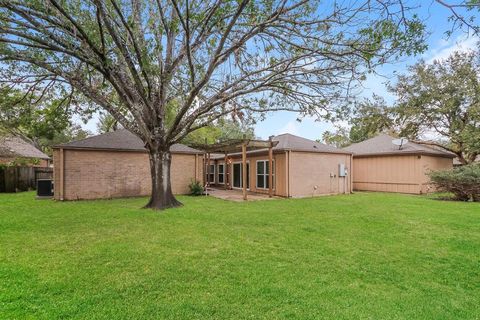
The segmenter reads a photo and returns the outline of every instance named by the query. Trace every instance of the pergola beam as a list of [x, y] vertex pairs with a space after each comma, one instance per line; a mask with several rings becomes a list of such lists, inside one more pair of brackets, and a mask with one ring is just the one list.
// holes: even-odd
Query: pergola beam
[[233, 139], [215, 143], [215, 144], [203, 144], [199, 144], [189, 145], [193, 148], [203, 150], [208, 159], [205, 159], [206, 167], [206, 183], [208, 189], [210, 176], [210, 153], [217, 153], [224, 154], [224, 177], [225, 189], [228, 188], [227, 184], [233, 182], [233, 170], [230, 182], [228, 178], [228, 154], [235, 153], [241, 153], [242, 157], [242, 183], [243, 199], [247, 201], [247, 182], [248, 178], [247, 171], [247, 151], [260, 150], [268, 150], [269, 158], [269, 174], [268, 178], [269, 184], [269, 197], [273, 197], [273, 177], [272, 173], [273, 169], [273, 149], [278, 143], [278, 141], [273, 141], [272, 138], [266, 140], [246, 139], [245, 137], [242, 139]]

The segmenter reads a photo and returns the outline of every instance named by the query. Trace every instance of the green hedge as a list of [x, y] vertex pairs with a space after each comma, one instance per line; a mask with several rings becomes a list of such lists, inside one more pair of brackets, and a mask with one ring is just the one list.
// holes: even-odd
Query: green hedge
[[438, 190], [453, 193], [456, 200], [467, 201], [480, 201], [480, 164], [476, 163], [455, 168], [451, 170], [443, 171], [436, 171], [429, 173], [432, 183], [436, 186]]

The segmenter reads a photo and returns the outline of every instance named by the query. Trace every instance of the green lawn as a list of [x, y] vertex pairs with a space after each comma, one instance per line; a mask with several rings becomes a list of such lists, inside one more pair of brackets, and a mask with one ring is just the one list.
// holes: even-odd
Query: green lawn
[[480, 319], [480, 204], [442, 201], [417, 196], [371, 193], [297, 200], [286, 200], [237, 203], [202, 197], [181, 197], [184, 207], [160, 213], [139, 209], [147, 199], [69, 202], [35, 201], [32, 193], [0, 195], [0, 319], [262, 319]]

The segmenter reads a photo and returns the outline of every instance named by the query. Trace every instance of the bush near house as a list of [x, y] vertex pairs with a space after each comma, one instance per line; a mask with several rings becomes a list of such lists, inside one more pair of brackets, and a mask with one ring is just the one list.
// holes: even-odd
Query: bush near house
[[190, 195], [194, 196], [198, 196], [202, 195], [204, 190], [200, 182], [193, 179], [189, 186], [190, 191]]
[[480, 201], [480, 164], [476, 163], [474, 164], [467, 165], [452, 169], [453, 170], [431, 172], [429, 175], [433, 184], [437, 187], [439, 191], [444, 191], [453, 193], [455, 199], [462, 201]]

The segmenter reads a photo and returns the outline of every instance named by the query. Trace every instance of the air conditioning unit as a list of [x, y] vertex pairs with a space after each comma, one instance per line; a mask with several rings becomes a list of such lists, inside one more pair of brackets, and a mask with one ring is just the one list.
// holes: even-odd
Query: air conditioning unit
[[53, 180], [49, 179], [38, 179], [37, 182], [37, 198], [52, 198], [54, 194], [53, 187]]

